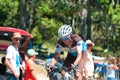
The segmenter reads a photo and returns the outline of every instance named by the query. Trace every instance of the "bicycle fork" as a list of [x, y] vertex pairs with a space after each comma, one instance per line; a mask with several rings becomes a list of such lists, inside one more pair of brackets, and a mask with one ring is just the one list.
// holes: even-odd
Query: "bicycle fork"
[[64, 78], [64, 80], [76, 80], [67, 72], [66, 71]]

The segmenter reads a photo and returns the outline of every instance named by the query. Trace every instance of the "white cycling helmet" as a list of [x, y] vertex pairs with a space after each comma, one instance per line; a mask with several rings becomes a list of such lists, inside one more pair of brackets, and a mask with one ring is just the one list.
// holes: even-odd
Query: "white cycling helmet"
[[60, 37], [64, 37], [70, 35], [72, 32], [72, 27], [69, 25], [63, 25], [59, 28], [58, 33], [58, 34]]

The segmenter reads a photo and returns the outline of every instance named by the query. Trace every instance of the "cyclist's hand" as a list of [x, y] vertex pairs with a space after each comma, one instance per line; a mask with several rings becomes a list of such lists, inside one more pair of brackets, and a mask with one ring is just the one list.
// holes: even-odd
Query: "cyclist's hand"
[[65, 75], [65, 71], [63, 69], [61, 72], [62, 77], [66, 76]]
[[75, 64], [71, 64], [72, 69], [77, 69], [79, 67]]
[[74, 69], [74, 65], [72, 63], [71, 65], [71, 69]]
[[46, 67], [47, 72], [51, 72], [51, 66], [47, 66], [47, 69]]

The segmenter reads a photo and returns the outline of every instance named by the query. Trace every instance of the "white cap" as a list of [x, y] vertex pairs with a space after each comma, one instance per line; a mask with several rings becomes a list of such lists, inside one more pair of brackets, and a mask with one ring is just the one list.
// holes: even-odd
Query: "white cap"
[[86, 40], [86, 44], [92, 44], [93, 47], [94, 45], [94, 43], [90, 40]]
[[34, 52], [36, 51], [33, 49], [28, 49], [27, 53], [29, 57], [30, 56], [38, 55], [38, 52]]

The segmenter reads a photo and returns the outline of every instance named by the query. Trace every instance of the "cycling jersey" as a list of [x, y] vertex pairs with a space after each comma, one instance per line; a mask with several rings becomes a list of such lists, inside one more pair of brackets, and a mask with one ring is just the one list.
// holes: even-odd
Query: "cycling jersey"
[[71, 55], [76, 57], [77, 55], [77, 51], [80, 50], [81, 50], [83, 54], [86, 50], [86, 45], [84, 41], [83, 41], [79, 35], [75, 34], [72, 34], [67, 38], [66, 39], [64, 38], [65, 39], [61, 38], [59, 39], [56, 47], [56, 52], [60, 53], [62, 48], [62, 47], [68, 50], [68, 53], [71, 54]]

